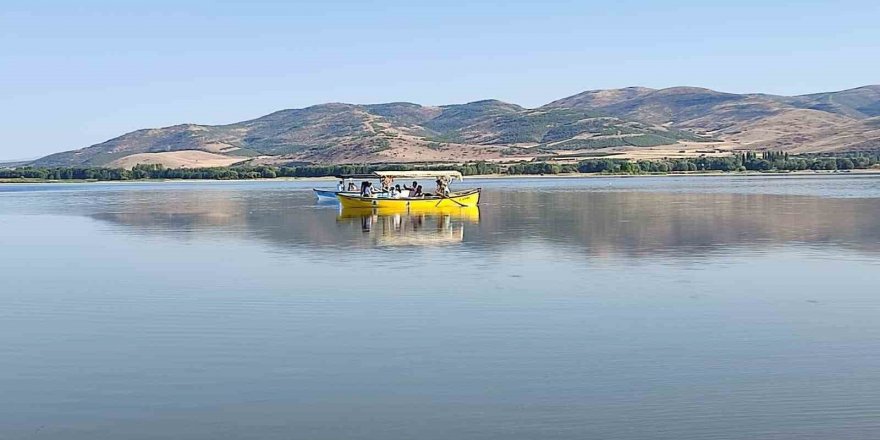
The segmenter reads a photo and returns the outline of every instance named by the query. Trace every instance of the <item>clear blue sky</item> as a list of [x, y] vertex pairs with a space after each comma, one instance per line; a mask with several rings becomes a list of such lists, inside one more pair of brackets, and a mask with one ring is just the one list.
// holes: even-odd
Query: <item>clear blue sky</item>
[[880, 2], [874, 1], [623, 1], [332, 1], [302, 3], [290, 1], [37, 1], [4, 0], [0, 5], [0, 159], [28, 158], [90, 145], [138, 128], [164, 126], [186, 122], [216, 124], [254, 118], [272, 111], [334, 101], [358, 103], [408, 101], [426, 104], [447, 104], [494, 98], [532, 107], [588, 89], [640, 86], [661, 87], [691, 84], [725, 91], [791, 94], [836, 90], [880, 82]]

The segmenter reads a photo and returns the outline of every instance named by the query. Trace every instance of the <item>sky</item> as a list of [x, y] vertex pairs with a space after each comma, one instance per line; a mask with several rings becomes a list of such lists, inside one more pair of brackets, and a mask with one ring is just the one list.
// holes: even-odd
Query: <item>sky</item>
[[880, 1], [691, 1], [426, 1], [162, 1], [38, 1], [2, 0], [0, 10], [0, 159], [26, 159], [95, 144], [137, 129], [187, 123], [220, 124], [255, 118], [273, 111], [330, 102], [367, 103], [406, 101], [429, 105], [453, 104], [491, 98], [533, 107], [586, 90], [638, 86], [658, 88], [685, 85], [736, 93], [757, 92], [789, 95], [846, 89], [880, 82]]

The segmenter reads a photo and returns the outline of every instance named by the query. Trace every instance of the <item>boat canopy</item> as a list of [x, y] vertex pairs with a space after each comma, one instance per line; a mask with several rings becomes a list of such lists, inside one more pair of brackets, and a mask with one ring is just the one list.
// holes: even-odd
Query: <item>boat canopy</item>
[[415, 171], [375, 171], [374, 174], [379, 177], [404, 178], [437, 178], [444, 177], [453, 180], [463, 180], [463, 177], [461, 173], [457, 171], [443, 171], [417, 170]]
[[342, 174], [334, 176], [337, 178], [344, 179], [375, 179], [379, 177], [374, 174]]
[[340, 175], [336, 176], [337, 178], [354, 179], [376, 179], [384, 177], [399, 178], [412, 178], [416, 179], [421, 178], [436, 178], [445, 177], [451, 180], [463, 180], [462, 174], [457, 171], [450, 171], [440, 170], [436, 171], [422, 170], [416, 170], [412, 171], [378, 171], [368, 174], [362, 174]]

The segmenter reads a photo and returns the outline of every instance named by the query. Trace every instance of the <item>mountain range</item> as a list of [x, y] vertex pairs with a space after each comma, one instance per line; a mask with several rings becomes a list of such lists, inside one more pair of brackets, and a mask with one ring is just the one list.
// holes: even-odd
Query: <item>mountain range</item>
[[334, 163], [455, 162], [471, 160], [515, 160], [539, 157], [573, 157], [603, 153], [697, 154], [708, 151], [722, 153], [731, 150], [775, 150], [795, 152], [819, 152], [880, 150], [880, 84], [841, 91], [795, 96], [759, 94], [734, 94], [693, 87], [655, 89], [640, 87], [588, 91], [532, 109], [496, 100], [484, 100], [464, 104], [429, 106], [403, 102], [367, 105], [333, 103], [279, 111], [251, 120], [225, 125], [186, 124], [134, 131], [96, 145], [43, 157], [32, 163], [37, 166], [108, 166], [129, 167], [139, 163], [159, 163], [173, 167], [221, 166], [236, 163]]

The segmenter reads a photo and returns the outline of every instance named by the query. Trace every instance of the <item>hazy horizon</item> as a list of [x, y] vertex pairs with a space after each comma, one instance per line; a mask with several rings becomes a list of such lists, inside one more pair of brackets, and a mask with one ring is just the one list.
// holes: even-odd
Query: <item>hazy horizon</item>
[[533, 107], [587, 90], [640, 86], [655, 88], [693, 86], [734, 93], [803, 94], [849, 89], [880, 82], [880, 31], [874, 24], [880, 5], [857, 1], [831, 5], [809, 2], [792, 7], [748, 2], [720, 5], [681, 0], [658, 5], [630, 1], [611, 5], [558, 2], [537, 4], [496, 2], [477, 5], [461, 2], [427, 5], [390, 1], [373, 4], [339, 1], [307, 6], [266, 3], [230, 4], [153, 2], [149, 5], [125, 5], [90, 0], [73, 6], [53, 1], [33, 5], [18, 0], [0, 7], [0, 44], [5, 76], [0, 92], [8, 102], [0, 111], [6, 137], [0, 145], [0, 159], [31, 158], [92, 145], [137, 129], [186, 123], [223, 124], [257, 117], [285, 108], [297, 108], [329, 102], [370, 103], [405, 101], [428, 105], [461, 103], [490, 98]]

